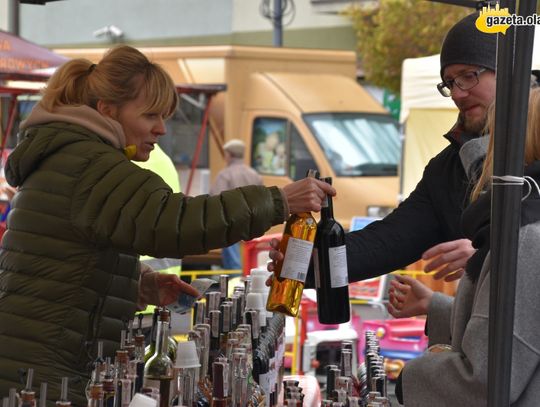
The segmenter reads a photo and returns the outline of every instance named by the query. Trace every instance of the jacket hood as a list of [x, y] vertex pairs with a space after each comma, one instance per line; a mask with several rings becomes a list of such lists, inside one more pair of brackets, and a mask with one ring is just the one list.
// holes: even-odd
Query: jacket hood
[[38, 104], [33, 110], [27, 120], [22, 123], [21, 128], [22, 135], [21, 140], [8, 159], [5, 170], [6, 178], [9, 184], [15, 187], [20, 186], [29, 175], [49, 156], [65, 146], [76, 142], [93, 140], [105, 143], [119, 149], [125, 147], [125, 137], [121, 126], [118, 122], [103, 116], [93, 109], [87, 106], [60, 107], [53, 112], [48, 112]]
[[108, 141], [117, 148], [124, 148], [126, 144], [125, 136], [122, 128], [119, 122], [110, 118], [103, 116], [96, 110], [86, 105], [76, 106], [65, 106], [57, 107], [51, 112], [46, 110], [38, 103], [32, 110], [28, 118], [21, 123], [21, 131], [34, 126], [54, 122], [62, 122], [80, 125]]

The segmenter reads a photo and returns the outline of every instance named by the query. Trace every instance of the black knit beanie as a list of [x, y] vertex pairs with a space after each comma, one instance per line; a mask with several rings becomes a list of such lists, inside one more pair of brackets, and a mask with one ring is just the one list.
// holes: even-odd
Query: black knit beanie
[[478, 30], [475, 25], [476, 20], [479, 16], [478, 12], [467, 16], [454, 25], [447, 34], [443, 42], [440, 55], [440, 74], [442, 79], [444, 70], [448, 65], [455, 64], [459, 64], [474, 65], [484, 67], [494, 71], [496, 70], [496, 61], [497, 35], [484, 33]]

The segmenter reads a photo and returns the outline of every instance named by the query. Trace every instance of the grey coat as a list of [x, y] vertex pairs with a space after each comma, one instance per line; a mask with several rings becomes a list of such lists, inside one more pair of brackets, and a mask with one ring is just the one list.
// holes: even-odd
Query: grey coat
[[[487, 405], [487, 390], [489, 290], [491, 263], [488, 253], [477, 282], [473, 283], [467, 276], [462, 279], [453, 306], [450, 299], [440, 294], [434, 295], [428, 314], [430, 344], [437, 342], [451, 344], [453, 351], [442, 353], [428, 353], [407, 363], [403, 372], [403, 394], [406, 407], [483, 406]], [[538, 312], [540, 308], [540, 280], [539, 276], [540, 254], [540, 221], [523, 226], [520, 230], [518, 267], [515, 307], [510, 400], [512, 406], [538, 406], [540, 398], [540, 334]]]

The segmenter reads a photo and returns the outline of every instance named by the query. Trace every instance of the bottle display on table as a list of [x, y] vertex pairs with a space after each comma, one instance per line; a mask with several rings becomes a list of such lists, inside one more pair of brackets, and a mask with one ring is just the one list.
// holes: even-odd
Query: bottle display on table
[[[281, 313], [291, 316], [297, 316], [307, 273], [312, 253], [317, 230], [317, 224], [313, 216], [309, 211], [296, 214], [292, 214], [287, 221], [283, 235], [278, 249], [284, 256], [283, 260], [276, 262], [274, 274], [266, 307], [268, 311]], [[314, 170], [308, 170], [308, 177], [317, 177], [318, 173]]]
[[[347, 260], [344, 229], [334, 218], [332, 197], [327, 195], [321, 211], [321, 218], [318, 224], [313, 255], [313, 261], [317, 299], [317, 309], [319, 322], [325, 324], [336, 324], [348, 322], [350, 318], [350, 307], [348, 285], [348, 279]], [[331, 185], [333, 180], [328, 177], [321, 179]]]
[[170, 311], [161, 308], [157, 326], [156, 345], [156, 350], [154, 354], [148, 361], [145, 366], [144, 375], [144, 386], [158, 389], [160, 396], [160, 407], [169, 407], [171, 382], [173, 378], [173, 363], [168, 354], [169, 332]]
[[[155, 325], [155, 351], [144, 367], [144, 336], [141, 329], [134, 335], [133, 324], [129, 322], [129, 328], [121, 332], [120, 349], [115, 350], [115, 359], [113, 364], [110, 356], [103, 357], [103, 342], [97, 345], [97, 355], [87, 390], [87, 407], [128, 407], [138, 392], [153, 398], [160, 407], [180, 405], [203, 407], [212, 405], [241, 407], [250, 406], [277, 406], [282, 381], [285, 331], [285, 316], [277, 313], [267, 319], [260, 300], [265, 295], [263, 284], [257, 293], [246, 293], [244, 288], [235, 290], [231, 297], [222, 297], [220, 291], [211, 296], [213, 303], [210, 307], [210, 324], [197, 324], [188, 333], [189, 342], [185, 342], [178, 348], [177, 357], [173, 363], [167, 352], [170, 312], [161, 309]], [[12, 389], [12, 403], [6, 398], [5, 407], [20, 407], [19, 399], [28, 406], [36, 406], [32, 385], [33, 370], [29, 369], [26, 386], [17, 394], [17, 389]], [[67, 378], [63, 378], [60, 399], [55, 403], [60, 407], [68, 407], [72, 404], [67, 399]], [[296, 389], [287, 389], [287, 399], [297, 404], [302, 397]], [[46, 384], [42, 383], [40, 407], [45, 407]], [[250, 302], [246, 300], [246, 294], [252, 294]], [[201, 316], [204, 310], [200, 309]]]

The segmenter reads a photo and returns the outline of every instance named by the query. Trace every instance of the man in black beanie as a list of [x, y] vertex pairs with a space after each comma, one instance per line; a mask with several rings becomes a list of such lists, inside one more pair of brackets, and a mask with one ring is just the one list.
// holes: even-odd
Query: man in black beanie
[[[481, 136], [485, 124], [487, 107], [494, 101], [495, 91], [496, 36], [480, 32], [474, 27], [478, 12], [459, 21], [447, 34], [441, 49], [441, 76], [443, 80], [437, 87], [443, 96], [451, 96], [459, 110], [457, 122], [444, 137], [451, 143], [429, 162], [424, 171], [423, 176], [413, 192], [395, 210], [382, 220], [371, 223], [363, 229], [346, 234], [347, 262], [349, 281], [357, 281], [389, 273], [422, 259], [428, 261], [424, 271], [438, 270], [434, 277], [451, 281], [462, 277], [467, 259], [476, 251], [469, 240], [464, 238], [460, 225], [461, 214], [469, 202], [470, 185], [474, 182], [474, 176], [485, 152], [485, 138]], [[283, 256], [276, 250], [270, 252], [272, 260], [280, 260]], [[275, 266], [271, 262], [268, 268], [271, 272]], [[277, 250], [277, 239], [271, 244]], [[411, 316], [403, 312], [401, 317]]]
[[478, 30], [474, 25], [479, 13], [474, 13], [464, 18], [449, 31], [443, 43], [440, 56], [441, 74], [443, 81], [437, 86], [443, 96], [451, 96], [460, 111], [460, 123], [466, 131], [474, 133], [482, 132], [485, 123], [486, 109], [493, 102], [495, 95], [496, 43], [496, 35], [484, 33]]

